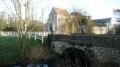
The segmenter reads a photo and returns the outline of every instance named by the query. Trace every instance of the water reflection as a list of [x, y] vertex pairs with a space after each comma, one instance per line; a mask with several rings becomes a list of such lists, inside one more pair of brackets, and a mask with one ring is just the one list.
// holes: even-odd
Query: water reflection
[[[35, 66], [32, 64], [28, 64], [27, 67], [33, 67]], [[48, 67], [48, 65], [47, 64], [43, 64], [43, 67]], [[34, 65], [36, 66], [37, 67], [41, 67], [41, 65], [39, 64]], [[16, 67], [22, 67], [20, 66], [13, 66]]]

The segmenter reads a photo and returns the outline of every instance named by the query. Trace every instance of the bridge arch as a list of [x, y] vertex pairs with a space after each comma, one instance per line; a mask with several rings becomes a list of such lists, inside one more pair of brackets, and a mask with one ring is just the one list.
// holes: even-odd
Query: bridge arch
[[[65, 65], [71, 67], [90, 67], [91, 65], [91, 61], [88, 56], [87, 53], [80, 49], [72, 47], [68, 48], [66, 48], [62, 53], [60, 57], [60, 58], [62, 61], [60, 62], [64, 63], [60, 65]], [[65, 66], [60, 66], [63, 67]]]

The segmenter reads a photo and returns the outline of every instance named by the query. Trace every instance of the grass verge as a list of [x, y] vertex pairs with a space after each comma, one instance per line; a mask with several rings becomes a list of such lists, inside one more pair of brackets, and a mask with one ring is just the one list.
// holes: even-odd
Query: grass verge
[[[21, 47], [19, 38], [15, 37], [8, 37], [0, 36], [0, 65], [5, 65], [12, 64], [10, 65], [14, 64], [19, 61], [20, 57], [21, 52], [20, 54]], [[42, 40], [36, 40], [36, 41], [32, 38], [30, 39], [26, 39], [26, 48], [30, 48], [31, 49], [37, 46], [40, 46], [42, 44], [41, 41]]]

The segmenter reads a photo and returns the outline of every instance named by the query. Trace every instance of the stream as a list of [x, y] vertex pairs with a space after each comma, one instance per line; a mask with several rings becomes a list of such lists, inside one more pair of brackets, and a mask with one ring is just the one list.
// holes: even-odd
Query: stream
[[[32, 65], [34, 64], [28, 64], [27, 67], [42, 67], [40, 64]], [[43, 67], [47, 67], [49, 66], [47, 64], [43, 64]], [[21, 66], [13, 66], [16, 67], [23, 67]]]

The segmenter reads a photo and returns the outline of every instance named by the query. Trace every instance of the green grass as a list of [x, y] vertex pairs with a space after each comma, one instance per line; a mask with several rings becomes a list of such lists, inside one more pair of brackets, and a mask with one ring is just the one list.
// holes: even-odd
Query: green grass
[[0, 37], [0, 64], [13, 64], [16, 60], [17, 62], [20, 52], [20, 47], [19, 40], [17, 38], [13, 37]]
[[[20, 53], [20, 47], [21, 47], [19, 38], [13, 37], [8, 37], [0, 36], [0, 65], [3, 64], [7, 64], [5, 65], [10, 64], [12, 64], [18, 61], [19, 61]], [[36, 41], [32, 38], [30, 39], [26, 39], [26, 47], [30, 47], [31, 48], [35, 46], [41, 45], [41, 40], [36, 40]]]

